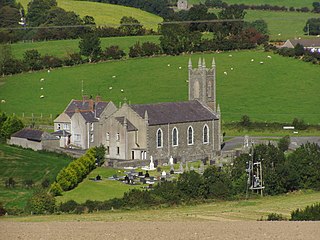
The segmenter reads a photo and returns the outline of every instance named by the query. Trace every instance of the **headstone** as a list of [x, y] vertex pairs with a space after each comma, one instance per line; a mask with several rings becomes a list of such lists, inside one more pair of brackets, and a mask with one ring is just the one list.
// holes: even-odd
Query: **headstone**
[[143, 172], [138, 172], [138, 174], [139, 178], [141, 176], [143, 176]]
[[170, 156], [169, 160], [169, 164], [171, 167], [174, 163], [173, 157], [171, 156]]
[[166, 178], [166, 174], [167, 175], [165, 171], [163, 171], [161, 175], [163, 177], [161, 178]]
[[186, 170], [188, 172], [189, 171], [188, 162], [186, 162], [185, 172]]
[[184, 170], [182, 162], [180, 162], [179, 172], [182, 172], [180, 173], [184, 172]]
[[97, 181], [101, 180], [101, 176], [99, 175], [97, 175], [96, 178]]
[[191, 165], [190, 170], [190, 171], [194, 171], [195, 170], [193, 165]]
[[149, 178], [150, 176], [148, 172], [149, 171], [146, 171], [145, 178]]
[[177, 164], [178, 161], [177, 158], [174, 158], [173, 161], [174, 164]]

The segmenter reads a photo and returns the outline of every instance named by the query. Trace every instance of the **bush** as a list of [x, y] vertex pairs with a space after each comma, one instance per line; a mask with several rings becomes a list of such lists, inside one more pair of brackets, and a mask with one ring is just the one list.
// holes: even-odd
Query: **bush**
[[50, 185], [50, 180], [47, 178], [46, 178], [41, 182], [41, 186], [44, 188], [48, 188]]
[[0, 204], [0, 216], [1, 216], [5, 215], [7, 211], [5, 209], [2, 204], [1, 202]]
[[287, 219], [281, 214], [274, 213], [270, 213], [269, 215], [268, 213], [267, 221], [286, 221]]
[[320, 203], [318, 203], [310, 206], [308, 206], [304, 209], [297, 209], [291, 213], [291, 221], [319, 221], [320, 219]]
[[61, 196], [63, 191], [63, 190], [60, 185], [59, 183], [55, 182], [51, 185], [49, 192], [54, 196]]
[[66, 202], [60, 204], [59, 209], [62, 212], [71, 213], [75, 212], [76, 208], [80, 205], [78, 203], [73, 200], [70, 200]]
[[55, 208], [55, 200], [54, 196], [53, 196], [42, 189], [37, 189], [34, 193], [32, 197], [28, 200], [27, 204], [26, 209], [27, 212], [31, 212], [34, 214], [38, 214], [53, 213]]
[[249, 127], [251, 125], [251, 121], [248, 115], [243, 115], [240, 121], [240, 125], [244, 127]]
[[9, 179], [5, 180], [5, 187], [10, 188], [14, 188], [16, 183], [14, 179], [11, 177]]
[[30, 188], [32, 188], [34, 184], [34, 181], [32, 179], [28, 179], [24, 181], [24, 183], [25, 187]]
[[75, 212], [77, 214], [81, 214], [85, 212], [85, 206], [81, 205], [78, 205], [75, 209], [74, 213]]
[[105, 59], [120, 59], [124, 57], [126, 55], [124, 51], [119, 48], [119, 46], [109, 46], [111, 47], [107, 47], [103, 54], [104, 54]]
[[295, 129], [300, 130], [304, 130], [308, 127], [307, 126], [304, 121], [303, 119], [294, 118], [292, 124], [295, 128]]
[[278, 148], [283, 152], [287, 151], [289, 149], [290, 141], [290, 135], [289, 137], [288, 135], [284, 137], [279, 140], [278, 144]]

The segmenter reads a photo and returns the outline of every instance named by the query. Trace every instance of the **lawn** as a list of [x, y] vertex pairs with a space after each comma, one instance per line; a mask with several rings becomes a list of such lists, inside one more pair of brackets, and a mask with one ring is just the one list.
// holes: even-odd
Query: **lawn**
[[[11, 44], [12, 54], [17, 58], [22, 58], [25, 51], [33, 49], [37, 49], [41, 54], [42, 56], [47, 55], [51, 55], [56, 56], [61, 58], [65, 57], [70, 53], [79, 52], [79, 39], [72, 40], [61, 40], [47, 41], [35, 42], [17, 43]], [[152, 36], [135, 36], [117, 37], [101, 38], [101, 47], [103, 51], [107, 47], [113, 45], [118, 45], [122, 49], [128, 54], [129, 52], [129, 47], [133, 46], [137, 42], [143, 43], [148, 41], [151, 42], [159, 43], [159, 36], [150, 35]]]
[[[6, 207], [23, 207], [25, 204], [29, 196], [31, 196], [32, 190], [22, 187], [24, 180], [33, 180], [36, 185], [40, 185], [42, 181], [47, 178], [52, 182], [55, 178], [58, 172], [72, 160], [66, 157], [62, 157], [56, 154], [49, 153], [37, 152], [31, 150], [19, 148], [7, 145], [0, 144], [0, 180], [1, 184], [0, 189], [0, 202], [4, 203]], [[8, 189], [4, 187], [4, 183], [10, 176], [17, 182], [17, 186], [13, 189]]]
[[[223, 0], [223, 2], [225, 2], [229, 4], [237, 4], [256, 5], [261, 5], [268, 4], [273, 6], [275, 5], [279, 6], [294, 7], [300, 7], [298, 8], [304, 7], [308, 7], [309, 9], [313, 9], [312, 7], [312, 3], [316, 1], [312, 0]], [[205, 2], [205, 0], [189, 0], [188, 3], [193, 4], [197, 4], [200, 2]]]
[[[73, 11], [82, 17], [87, 16], [85, 15], [93, 16], [97, 25], [105, 25], [115, 27], [119, 26], [120, 20], [123, 16], [130, 16], [136, 18], [145, 28], [157, 30], [158, 23], [162, 22], [162, 18], [158, 16], [141, 10], [136, 8], [128, 7], [117, 5], [103, 3], [83, 1], [65, 0], [57, 0], [58, 6], [68, 11]], [[27, 11], [27, 5], [30, 0], [19, 0], [24, 7]]]
[[[100, 94], [104, 100], [111, 100], [117, 105], [126, 98], [131, 103], [147, 103], [177, 101], [183, 101], [188, 99], [187, 66], [189, 55], [170, 56], [124, 60], [93, 64], [86, 64], [73, 67], [66, 67], [53, 70], [49, 73], [45, 71], [26, 73], [0, 79], [0, 96], [7, 101], [0, 105], [1, 109], [8, 113], [15, 113], [20, 116], [33, 113], [38, 114], [42, 113], [56, 115], [63, 111], [72, 98], [81, 100], [81, 89], [83, 80], [84, 93], [93, 96]], [[198, 54], [192, 56], [194, 68], [199, 57], [204, 55], [208, 66], [215, 56], [217, 67], [217, 97], [221, 107], [223, 122], [237, 121], [245, 114], [249, 115], [251, 120], [289, 122], [295, 117], [302, 118], [308, 123], [319, 123], [320, 111], [318, 107], [320, 103], [319, 93], [320, 89], [319, 74], [319, 66], [293, 59], [261, 51], [238, 51], [232, 52], [209, 54]], [[45, 81], [39, 82], [42, 77]], [[39, 97], [43, 94], [44, 98]]]
[[[90, 173], [87, 178], [74, 189], [70, 191], [63, 193], [63, 196], [57, 197], [57, 202], [65, 202], [69, 200], [74, 200], [80, 203], [82, 203], [89, 199], [90, 200], [98, 200], [103, 201], [109, 199], [116, 198], [122, 198], [123, 194], [133, 188], [140, 187], [138, 186], [134, 186], [125, 184], [117, 181], [106, 179], [116, 174], [119, 176], [124, 176], [123, 169], [120, 174], [117, 170], [110, 168], [97, 168]], [[96, 181], [88, 180], [97, 177], [95, 176], [100, 175], [103, 179], [100, 181]]]
[[234, 201], [220, 201], [204, 204], [191, 205], [174, 207], [143, 210], [125, 211], [127, 210], [117, 211], [97, 212], [97, 213], [77, 215], [48, 215], [38, 216], [16, 217], [3, 218], [3, 221], [41, 222], [54, 221], [139, 221], [167, 221], [190, 220], [209, 220], [218, 221], [241, 220], [251, 220], [256, 221], [262, 217], [266, 218], [269, 213], [278, 213], [282, 214], [286, 217], [290, 216], [291, 211], [297, 208], [303, 208], [314, 203], [319, 202], [320, 196], [320, 192], [307, 191], [303, 192], [297, 192], [276, 196], [270, 196], [248, 200]]

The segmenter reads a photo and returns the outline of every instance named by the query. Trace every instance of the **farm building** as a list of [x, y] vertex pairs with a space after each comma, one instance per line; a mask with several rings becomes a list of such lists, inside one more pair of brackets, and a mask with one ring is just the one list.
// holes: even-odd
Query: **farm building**
[[320, 38], [315, 38], [311, 39], [295, 39], [287, 40], [281, 47], [293, 48], [298, 44], [300, 44], [304, 46], [304, 48], [309, 50], [313, 52], [318, 51], [320, 51]]
[[220, 129], [221, 125], [220, 110], [216, 103], [216, 84], [215, 63], [213, 59], [212, 68], [207, 68], [204, 60], [199, 59], [198, 67], [193, 69], [191, 59], [188, 66], [189, 78], [189, 101], [151, 104], [143, 104], [133, 105], [125, 103], [118, 108], [111, 102], [103, 102], [99, 97], [94, 100], [85, 97], [81, 100], [72, 100], [63, 113], [54, 120], [54, 131], [65, 130], [70, 132], [69, 141], [69, 147], [85, 149], [102, 144], [107, 148], [107, 159], [118, 160], [145, 160], [151, 157], [157, 161], [167, 161], [170, 156], [177, 159], [183, 159], [188, 161], [196, 159], [213, 159], [220, 154]]
[[46, 132], [39, 130], [27, 128], [25, 128], [13, 134], [9, 140], [8, 144], [20, 146], [24, 148], [30, 148], [36, 151], [39, 150], [53, 150], [59, 147], [59, 139], [56, 137]]

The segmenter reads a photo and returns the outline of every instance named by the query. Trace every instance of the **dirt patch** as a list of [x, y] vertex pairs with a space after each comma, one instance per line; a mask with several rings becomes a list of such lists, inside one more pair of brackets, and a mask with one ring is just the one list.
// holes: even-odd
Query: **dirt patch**
[[251, 239], [257, 239], [261, 240], [270, 239], [289, 239], [287, 240], [303, 239], [314, 240], [319, 239], [320, 233], [320, 222], [272, 222], [238, 221], [229, 222], [213, 221], [172, 221], [158, 222], [153, 222], [40, 222], [33, 223], [27, 222], [0, 222], [0, 239], [21, 239], [25, 240], [34, 239], [44, 239], [48, 240], [71, 239], [100, 239], [117, 239], [121, 240], [130, 239], [150, 239], [154, 240], [167, 239], [181, 239], [185, 240], [194, 239], [234, 240]]

